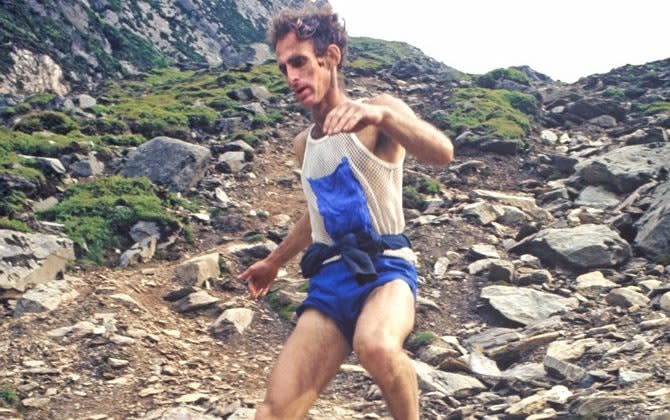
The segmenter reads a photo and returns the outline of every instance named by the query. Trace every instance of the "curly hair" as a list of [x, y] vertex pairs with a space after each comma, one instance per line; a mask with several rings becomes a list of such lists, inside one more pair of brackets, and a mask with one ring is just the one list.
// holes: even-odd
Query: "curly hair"
[[340, 48], [342, 58], [338, 66], [340, 70], [347, 54], [348, 38], [345, 27], [331, 7], [327, 2], [321, 7], [308, 3], [300, 9], [285, 9], [273, 17], [268, 32], [269, 41], [274, 49], [278, 41], [290, 32], [294, 33], [300, 41], [312, 39], [316, 55], [323, 56], [329, 44], [335, 44]]

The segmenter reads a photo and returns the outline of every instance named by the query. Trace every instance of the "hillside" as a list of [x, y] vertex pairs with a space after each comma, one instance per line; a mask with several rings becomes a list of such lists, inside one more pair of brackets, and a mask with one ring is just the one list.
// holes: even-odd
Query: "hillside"
[[[295, 321], [293, 312], [307, 288], [295, 260], [284, 269], [267, 299], [253, 302], [235, 276], [251, 262], [270, 252], [305, 209], [290, 139], [310, 122], [295, 102], [272, 61], [247, 66], [162, 67], [103, 80], [88, 91], [5, 94], [0, 100], [0, 382], [0, 418], [246, 419], [263, 397], [263, 386], [276, 356]], [[498, 69], [483, 75], [467, 75], [434, 60], [407, 44], [354, 38], [346, 76], [348, 94], [356, 99], [386, 92], [404, 99], [418, 114], [449, 133], [456, 147], [456, 160], [447, 168], [427, 166], [409, 158], [405, 166], [404, 199], [408, 234], [419, 257], [420, 284], [416, 326], [405, 346], [419, 370], [422, 418], [557, 418], [662, 419], [670, 413], [670, 181], [670, 60], [623, 67], [566, 86], [525, 67]], [[379, 390], [352, 355], [310, 413], [312, 419], [389, 418]], [[115, 10], [119, 2], [91, 1], [91, 11]]]
[[273, 13], [287, 6], [300, 3], [293, 0], [190, 0], [142, 1], [97, 0], [93, 1], [71, 0], [33, 0], [27, 1], [1, 0], [0, 8], [0, 93], [36, 93], [47, 90], [62, 94], [75, 90], [88, 89], [106, 79], [117, 79], [155, 68], [174, 66], [193, 68], [222, 65], [235, 67], [248, 62], [260, 62], [269, 56], [269, 48], [264, 44], [267, 21]]

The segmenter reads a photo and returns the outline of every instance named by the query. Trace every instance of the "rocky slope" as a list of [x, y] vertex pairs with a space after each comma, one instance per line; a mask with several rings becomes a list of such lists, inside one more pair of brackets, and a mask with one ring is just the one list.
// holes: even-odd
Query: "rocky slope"
[[[271, 65], [225, 71], [156, 71], [85, 94], [23, 97], [3, 104], [0, 150], [0, 222], [5, 229], [0, 230], [0, 415], [11, 418], [247, 419], [262, 398], [264, 381], [293, 323], [293, 308], [304, 297], [305, 285], [294, 261], [281, 273], [268, 300], [251, 301], [235, 277], [250, 262], [268, 253], [298, 218], [304, 206], [289, 139], [308, 123]], [[409, 158], [404, 176], [407, 231], [419, 256], [420, 287], [416, 326], [405, 347], [415, 361], [420, 382], [422, 418], [542, 419], [547, 418], [665, 419], [670, 411], [670, 185], [667, 177], [670, 167], [670, 60], [621, 68], [568, 85], [556, 84], [527, 68], [501, 69], [482, 76], [464, 75], [400, 45], [361, 40], [353, 48], [347, 89], [354, 98], [386, 91], [405, 99], [419, 114], [451, 133], [456, 145], [456, 161], [448, 168], [427, 167]], [[310, 413], [313, 419], [388, 418], [380, 392], [352, 355]]]
[[38, 0], [23, 1], [3, 0], [0, 5], [0, 93], [35, 93], [48, 90], [63, 94], [73, 89], [89, 88], [104, 79], [117, 78], [168, 65], [193, 66], [199, 67], [225, 65], [236, 66], [242, 63], [261, 61], [269, 56], [269, 49], [263, 43], [268, 19], [279, 9], [298, 2], [291, 0], [134, 0], [130, 1], [100, 0], [89, 1], [75, 0], [50, 1]]

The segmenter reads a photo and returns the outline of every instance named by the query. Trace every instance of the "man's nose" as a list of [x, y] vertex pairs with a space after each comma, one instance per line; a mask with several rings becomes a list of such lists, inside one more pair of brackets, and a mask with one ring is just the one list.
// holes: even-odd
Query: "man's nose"
[[290, 85], [298, 81], [299, 77], [297, 76], [299, 75], [297, 69], [289, 67], [287, 69], [287, 79]]

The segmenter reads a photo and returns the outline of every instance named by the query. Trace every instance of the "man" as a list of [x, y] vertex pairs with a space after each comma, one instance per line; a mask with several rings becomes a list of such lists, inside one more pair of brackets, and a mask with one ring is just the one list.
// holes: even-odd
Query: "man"
[[266, 258], [251, 265], [238, 277], [247, 282], [252, 298], [262, 297], [267, 293], [281, 266], [311, 244], [301, 262], [303, 275], [311, 277], [307, 300], [299, 307], [297, 325], [285, 344], [271, 375], [264, 402], [257, 410], [256, 419], [302, 419], [319, 394], [337, 372], [340, 365], [353, 349], [361, 363], [378, 384], [394, 418], [406, 420], [419, 418], [418, 387], [413, 364], [401, 347], [413, 327], [417, 279], [409, 242], [403, 234], [404, 222], [402, 207], [402, 165], [406, 151], [426, 163], [447, 164], [454, 158], [450, 140], [433, 126], [417, 117], [403, 101], [386, 94], [355, 102], [345, 95], [339, 73], [346, 53], [347, 35], [336, 14], [327, 6], [283, 11], [274, 18], [269, 32], [279, 66], [298, 101], [312, 112], [313, 124], [294, 138], [294, 149], [302, 168], [302, 182], [309, 209], [277, 248]]

